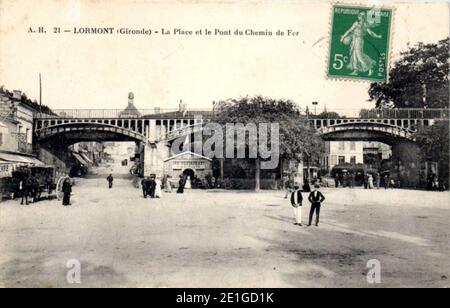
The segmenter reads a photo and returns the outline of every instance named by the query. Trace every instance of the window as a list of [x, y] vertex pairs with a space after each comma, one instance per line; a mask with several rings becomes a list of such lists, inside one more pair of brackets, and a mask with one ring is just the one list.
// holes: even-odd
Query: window
[[346, 161], [345, 156], [339, 156], [338, 160], [339, 164], [344, 164]]
[[344, 151], [345, 149], [345, 142], [339, 142], [339, 149], [340, 151]]
[[350, 147], [351, 151], [355, 151], [356, 149], [356, 142], [350, 142]]
[[356, 164], [356, 156], [351, 156], [351, 162], [352, 164]]
[[3, 146], [3, 133], [0, 132], [0, 146]]

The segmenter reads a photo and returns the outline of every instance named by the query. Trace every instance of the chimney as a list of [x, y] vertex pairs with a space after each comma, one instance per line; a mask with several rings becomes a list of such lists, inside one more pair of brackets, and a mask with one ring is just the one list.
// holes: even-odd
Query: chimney
[[22, 94], [20, 90], [13, 90], [13, 98], [19, 100], [21, 100]]

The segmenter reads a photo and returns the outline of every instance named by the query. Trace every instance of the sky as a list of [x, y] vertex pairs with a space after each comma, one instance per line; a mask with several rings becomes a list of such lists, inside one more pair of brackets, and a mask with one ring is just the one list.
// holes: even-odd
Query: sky
[[[374, 107], [374, 102], [368, 102], [369, 83], [332, 80], [326, 79], [326, 71], [330, 31], [331, 1], [200, 1], [82, 0], [0, 0], [0, 84], [11, 90], [23, 90], [32, 100], [39, 97], [39, 72], [43, 76], [43, 103], [54, 109], [120, 109], [126, 107], [128, 92], [134, 92], [136, 107], [141, 108], [177, 108], [181, 98], [190, 108], [211, 108], [213, 101], [250, 95], [258, 95], [293, 100], [304, 108], [317, 100], [319, 111], [326, 106], [328, 110], [349, 110]], [[419, 42], [436, 42], [449, 36], [449, 7], [447, 2], [433, 3], [383, 1], [384, 5], [396, 8], [391, 46], [393, 62], [403, 50]], [[52, 34], [53, 26], [71, 30], [75, 27], [108, 27], [137, 29], [148, 28], [155, 30], [180, 28], [186, 30], [212, 29], [231, 30], [237, 29], [299, 31], [299, 37], [171, 36], [134, 36], [76, 35], [72, 33]], [[49, 33], [44, 34], [28, 33], [30, 26], [34, 29], [42, 25]]]

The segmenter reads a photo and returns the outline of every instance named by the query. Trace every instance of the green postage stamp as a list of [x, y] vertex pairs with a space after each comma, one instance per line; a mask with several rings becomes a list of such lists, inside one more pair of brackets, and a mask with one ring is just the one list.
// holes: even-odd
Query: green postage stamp
[[389, 59], [391, 28], [393, 13], [392, 9], [345, 5], [333, 5], [333, 14], [331, 38], [328, 68], [328, 78], [335, 78], [365, 80], [375, 82], [383, 82], [387, 79], [389, 67]]

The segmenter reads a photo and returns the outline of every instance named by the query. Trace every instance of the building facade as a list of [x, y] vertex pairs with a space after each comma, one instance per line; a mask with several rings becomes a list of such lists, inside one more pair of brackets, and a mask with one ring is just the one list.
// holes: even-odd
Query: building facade
[[364, 142], [338, 141], [340, 142], [325, 142], [325, 154], [322, 160], [322, 165], [324, 169], [331, 170], [334, 166], [346, 163], [357, 164], [362, 164], [364, 161]]

